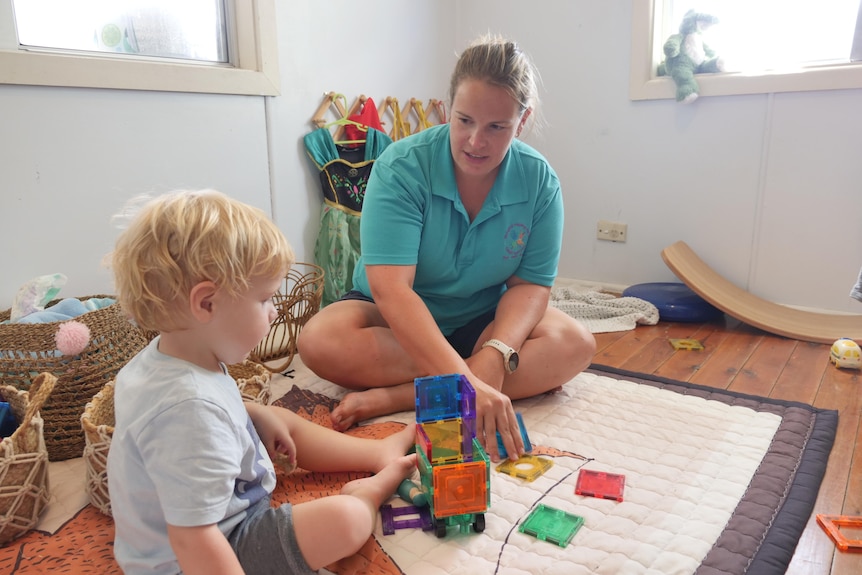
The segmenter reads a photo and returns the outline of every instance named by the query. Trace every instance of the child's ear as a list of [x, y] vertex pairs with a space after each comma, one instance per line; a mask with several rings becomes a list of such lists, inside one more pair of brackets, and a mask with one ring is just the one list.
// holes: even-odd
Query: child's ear
[[215, 283], [209, 280], [200, 282], [192, 287], [189, 297], [189, 304], [192, 315], [195, 319], [203, 323], [207, 323], [211, 319], [214, 309], [214, 302], [215, 296], [218, 290]]

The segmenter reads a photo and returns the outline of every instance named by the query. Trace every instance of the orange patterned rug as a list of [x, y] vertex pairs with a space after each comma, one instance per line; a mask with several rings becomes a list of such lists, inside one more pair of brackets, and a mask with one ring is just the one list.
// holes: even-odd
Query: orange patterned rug
[[[11, 575], [34, 575], [43, 573], [117, 575], [122, 573], [113, 557], [113, 520], [88, 504], [53, 534], [34, 530], [0, 548], [0, 573]], [[273, 504], [297, 503], [337, 493], [346, 482], [367, 475], [360, 473], [314, 473], [298, 469], [289, 475], [279, 471], [277, 475], [278, 482], [273, 497]], [[356, 574], [401, 574], [400, 570], [371, 538], [359, 554], [329, 568], [339, 575]], [[276, 403], [322, 425], [331, 426], [329, 414], [338, 401], [323, 395], [307, 392], [295, 386]], [[402, 423], [388, 422], [352, 428], [348, 434], [364, 437], [384, 437], [402, 428]]]

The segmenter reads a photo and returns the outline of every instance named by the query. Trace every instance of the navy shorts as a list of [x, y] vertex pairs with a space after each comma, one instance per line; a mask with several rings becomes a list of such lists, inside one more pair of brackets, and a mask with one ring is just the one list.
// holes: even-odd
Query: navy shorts
[[[450, 344], [459, 354], [463, 358], [468, 358], [473, 354], [473, 350], [483, 330], [494, 320], [496, 309], [493, 309], [469, 321], [446, 337]], [[370, 297], [357, 290], [350, 290], [339, 299], [344, 300], [356, 300], [374, 303], [374, 300]]]

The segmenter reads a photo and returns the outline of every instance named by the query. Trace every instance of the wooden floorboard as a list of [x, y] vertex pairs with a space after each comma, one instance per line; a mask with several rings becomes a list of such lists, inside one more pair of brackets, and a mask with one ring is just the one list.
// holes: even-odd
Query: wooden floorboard
[[[654, 326], [638, 326], [635, 330], [596, 335], [597, 347], [595, 363], [738, 392], [812, 404], [821, 408], [839, 410], [839, 423], [836, 439], [814, 509], [787, 572], [792, 575], [862, 575], [862, 554], [840, 552], [816, 522], [815, 514], [862, 515], [862, 442], [856, 442], [862, 427], [862, 371], [837, 369], [829, 361], [829, 345], [804, 342], [772, 335], [725, 316], [709, 323], [660, 322]], [[669, 341], [673, 338], [693, 338], [705, 345], [702, 351], [674, 350]], [[852, 533], [852, 537], [862, 537], [861, 533]]]

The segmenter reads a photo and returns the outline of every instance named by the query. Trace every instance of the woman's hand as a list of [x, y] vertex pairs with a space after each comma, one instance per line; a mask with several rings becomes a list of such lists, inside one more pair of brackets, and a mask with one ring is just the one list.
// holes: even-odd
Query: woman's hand
[[510, 460], [517, 460], [524, 452], [524, 446], [512, 403], [510, 398], [477, 378], [469, 379], [476, 392], [476, 431], [477, 437], [489, 455], [492, 461], [496, 462], [500, 460], [496, 434], [499, 431], [503, 443]]
[[275, 458], [277, 453], [289, 458], [291, 468], [296, 465], [296, 450], [295, 443], [290, 433], [286, 420], [279, 415], [278, 410], [283, 409], [275, 406], [266, 406], [246, 401], [246, 408], [251, 418], [257, 432], [264, 444], [271, 458]]

